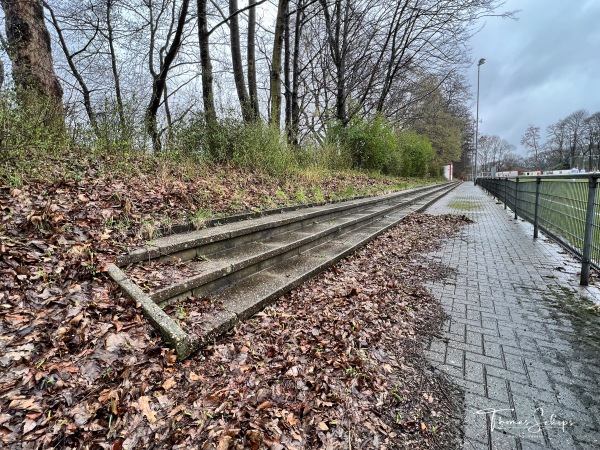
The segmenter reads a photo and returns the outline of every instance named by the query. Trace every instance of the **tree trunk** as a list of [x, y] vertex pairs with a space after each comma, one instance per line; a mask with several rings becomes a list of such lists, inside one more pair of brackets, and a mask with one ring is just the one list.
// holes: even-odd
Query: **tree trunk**
[[238, 4], [237, 0], [229, 0], [230, 28], [230, 37], [232, 60], [234, 80], [241, 109], [242, 117], [245, 122], [251, 122], [254, 118], [250, 107], [248, 95], [245, 84], [243, 70], [241, 51], [239, 26], [238, 15]]
[[172, 42], [161, 65], [159, 73], [153, 78], [152, 95], [146, 113], [146, 124], [147, 130], [151, 137], [154, 151], [160, 151], [161, 147], [157, 121], [157, 113], [161, 103], [164, 89], [165, 89], [167, 76], [173, 62], [181, 46], [183, 31], [186, 21], [189, 4], [189, 0], [183, 0], [174, 37]]
[[197, 0], [198, 18], [199, 47], [200, 53], [202, 73], [202, 93], [207, 127], [210, 133], [216, 127], [217, 119], [216, 110], [214, 100], [212, 65], [210, 53], [209, 36], [207, 12], [207, 0]]
[[292, 112], [291, 97], [291, 53], [290, 30], [290, 20], [288, 12], [289, 6], [289, 2], [285, 12], [284, 29], [284, 52], [285, 56], [284, 61], [284, 87], [285, 109], [285, 126], [289, 141], [290, 136]]
[[344, 1], [344, 15], [342, 20], [341, 11], [341, 1], [338, 1], [338, 8], [340, 12], [340, 16], [336, 24], [336, 39], [339, 44], [341, 33], [341, 42], [340, 57], [337, 63], [337, 85], [336, 108], [336, 118], [346, 126], [347, 115], [346, 117], [346, 61], [348, 45], [347, 39], [348, 37], [347, 29], [348, 23], [349, 0]]
[[[325, 20], [327, 39], [329, 44], [332, 61], [336, 69], [335, 79], [336, 87], [336, 117], [345, 127], [346, 123], [346, 82], [345, 78], [347, 45], [347, 35], [345, 27], [348, 25], [345, 20], [349, 6], [349, 0], [346, 0], [343, 5], [341, 0], [336, 0], [333, 8], [333, 12], [330, 14], [328, 0], [320, 0], [323, 10]], [[344, 24], [344, 29], [341, 28]]]
[[91, 93], [83, 77], [76, 66], [74, 61], [73, 54], [69, 49], [62, 30], [53, 10], [48, 3], [42, 0], [43, 6], [49, 11], [53, 26], [58, 36], [59, 42], [71, 71], [73, 76], [77, 81], [80, 87], [83, 98], [84, 107], [88, 116], [90, 123], [95, 134], [99, 137], [99, 133], [97, 119], [91, 103]]
[[280, 127], [281, 105], [281, 71], [283, 44], [285, 17], [289, 0], [279, 0], [274, 39], [270, 76], [270, 98], [271, 102], [270, 123], [278, 128]]
[[48, 102], [48, 109], [51, 114], [49, 121], [64, 125], [64, 108], [62, 102], [63, 91], [54, 69], [51, 48], [50, 36], [44, 21], [44, 10], [40, 0], [19, 1], [9, 0], [0, 0], [5, 16], [7, 38], [9, 49], [9, 56], [12, 62], [12, 72], [19, 100], [25, 106], [37, 109], [41, 103]]
[[260, 116], [259, 110], [256, 65], [255, 49], [256, 47], [255, 35], [256, 29], [256, 0], [249, 0], [248, 32], [247, 39], [247, 62], [249, 98], [250, 106], [254, 120], [258, 120]]
[[115, 84], [115, 90], [121, 133], [124, 133], [126, 125], [120, 83], [120, 79], [117, 66], [117, 59], [114, 44], [114, 35], [111, 17], [111, 11], [114, 0], [107, 0], [106, 13], [106, 21], [107, 25], [108, 39], [111, 61], [111, 67]]
[[294, 49], [292, 67], [292, 81], [291, 104], [291, 120], [290, 129], [291, 141], [293, 145], [298, 145], [298, 139], [300, 116], [299, 91], [300, 77], [300, 43], [304, 18], [304, 9], [303, 0], [298, 0], [295, 22], [294, 37]]

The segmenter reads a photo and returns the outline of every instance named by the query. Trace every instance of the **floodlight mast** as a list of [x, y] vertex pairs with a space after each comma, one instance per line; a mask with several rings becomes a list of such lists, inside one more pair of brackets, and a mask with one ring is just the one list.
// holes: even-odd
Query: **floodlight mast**
[[485, 63], [485, 59], [481, 58], [478, 63], [477, 87], [476, 119], [475, 140], [475, 152], [474, 175], [474, 184], [478, 183], [477, 182], [477, 176], [478, 172], [477, 169], [478, 147], [478, 135], [479, 113], [479, 102], [480, 80], [480, 67]]

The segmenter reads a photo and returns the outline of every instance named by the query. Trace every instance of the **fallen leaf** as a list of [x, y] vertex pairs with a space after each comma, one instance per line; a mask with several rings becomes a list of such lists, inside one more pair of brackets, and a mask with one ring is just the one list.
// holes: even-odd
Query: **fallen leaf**
[[13, 399], [8, 406], [8, 410], [13, 409], [29, 411], [34, 411], [41, 412], [42, 410], [41, 406], [36, 402], [35, 396], [30, 398], [21, 398]]
[[[161, 385], [164, 390], [167, 391], [169, 390], [177, 384], [174, 378], [175, 377], [170, 377]], [[194, 381], [196, 380], [191, 380]]]
[[328, 431], [330, 429], [324, 421], [322, 421], [318, 423], [317, 428], [320, 430], [324, 431]]
[[257, 411], [261, 411], [261, 410], [269, 408], [273, 406], [275, 404], [271, 401], [264, 401], [257, 407]]
[[37, 424], [38, 423], [34, 420], [26, 419], [24, 421], [23, 429], [22, 433], [25, 434], [29, 433], [31, 431], [36, 428]]
[[294, 426], [298, 423], [298, 419], [296, 419], [293, 413], [289, 413], [286, 417], [287, 422], [292, 426]]
[[218, 441], [217, 450], [227, 450], [229, 449], [231, 445], [233, 440], [231, 436], [225, 435], [221, 435], [223, 436], [220, 436]]
[[156, 414], [151, 408], [149, 403], [150, 399], [148, 396], [141, 396], [138, 400], [138, 405], [140, 410], [150, 423], [155, 423], [157, 420]]
[[111, 447], [111, 450], [122, 450], [123, 448], [124, 439], [122, 438], [117, 438], [113, 443]]
[[124, 333], [111, 333], [106, 337], [105, 347], [107, 351], [112, 352], [116, 352], [120, 351], [120, 349], [129, 345], [127, 339], [127, 335]]

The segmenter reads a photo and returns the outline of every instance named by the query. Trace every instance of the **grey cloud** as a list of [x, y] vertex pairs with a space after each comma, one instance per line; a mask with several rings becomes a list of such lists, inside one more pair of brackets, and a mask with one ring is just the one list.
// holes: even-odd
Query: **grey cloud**
[[[481, 67], [480, 112], [480, 133], [499, 135], [518, 147], [520, 139], [526, 127], [531, 123], [544, 128], [578, 109], [584, 108], [594, 112], [600, 110], [600, 91], [597, 87], [600, 70], [600, 59], [596, 57], [600, 42], [600, 31], [596, 25], [600, 16], [600, 2], [593, 0], [585, 2], [566, 2], [562, 0], [528, 1], [509, 0], [504, 6], [505, 10], [521, 9], [518, 21], [487, 17], [484, 29], [472, 39], [473, 61], [486, 57], [486, 64]], [[475, 92], [477, 80], [477, 69], [474, 64], [469, 73], [469, 79]]]

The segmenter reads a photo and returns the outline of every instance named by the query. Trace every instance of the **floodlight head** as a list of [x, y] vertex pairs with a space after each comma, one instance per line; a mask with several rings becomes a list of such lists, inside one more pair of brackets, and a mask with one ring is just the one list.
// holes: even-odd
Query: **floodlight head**
[[481, 58], [478, 63], [478, 66], [480, 66], [484, 64], [485, 63], [485, 59], [483, 58]]

